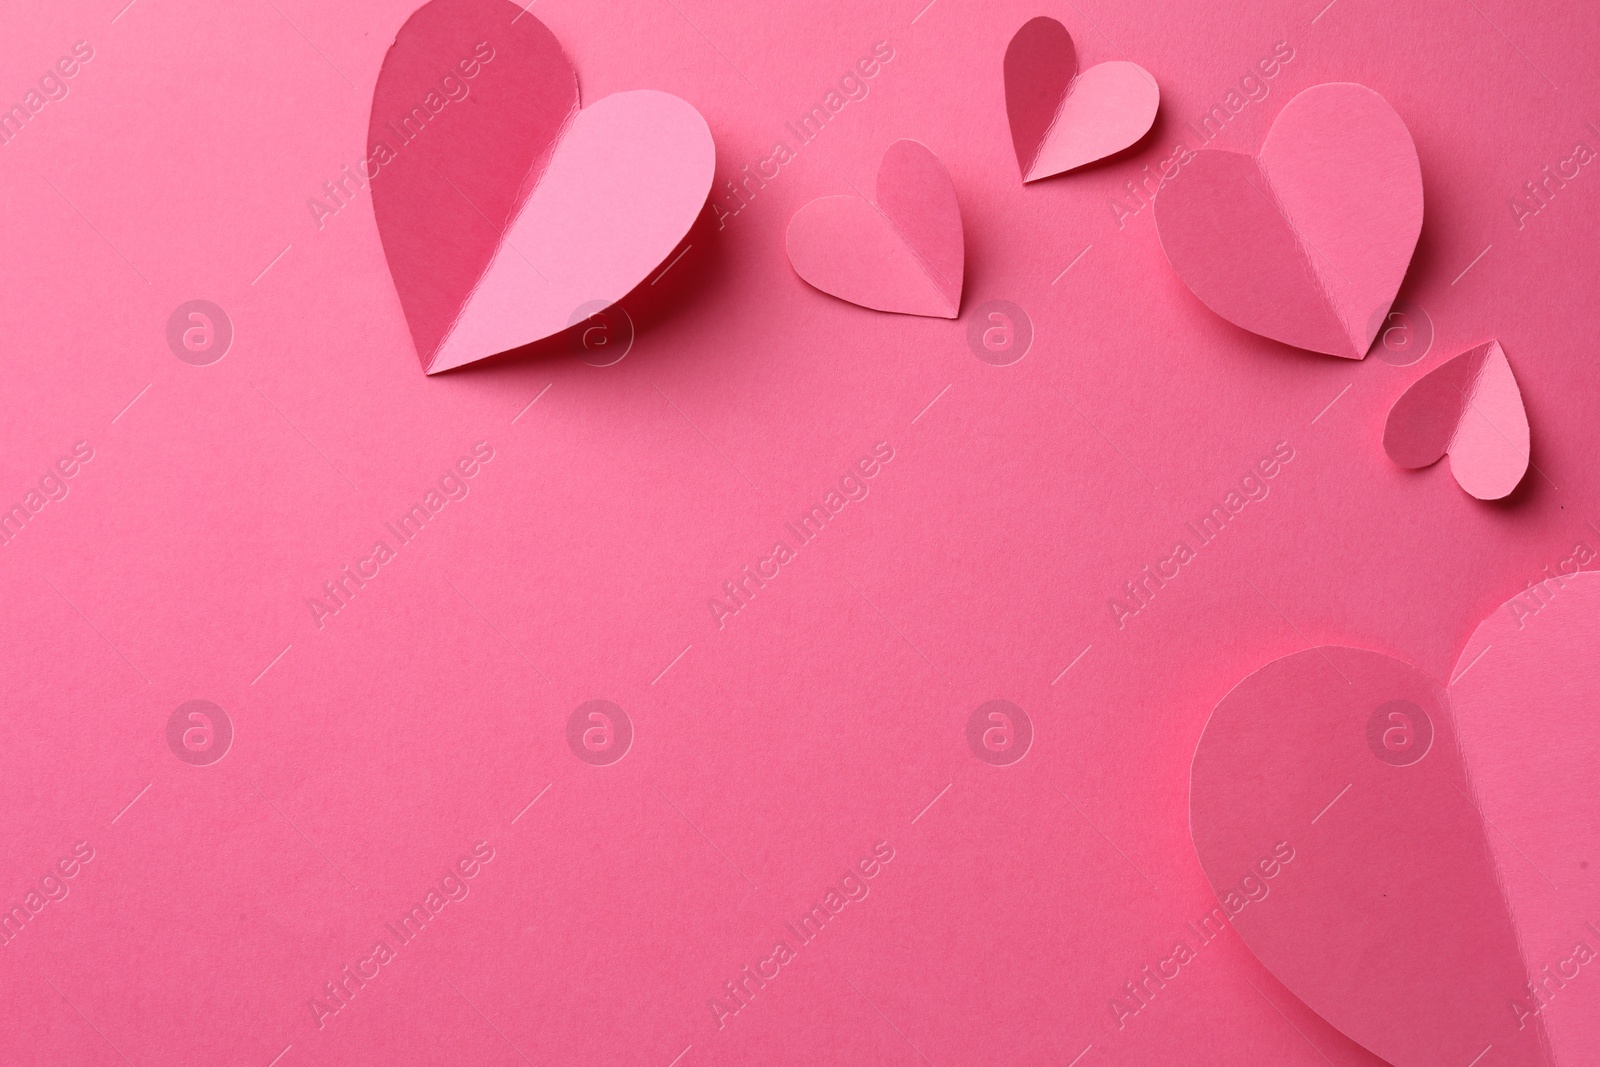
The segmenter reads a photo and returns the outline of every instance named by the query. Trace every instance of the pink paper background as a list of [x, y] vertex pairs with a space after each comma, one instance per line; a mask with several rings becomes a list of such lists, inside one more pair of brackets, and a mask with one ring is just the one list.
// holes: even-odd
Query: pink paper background
[[[537, 4], [577, 69], [584, 100], [641, 87], [676, 93], [702, 111], [718, 143], [718, 189], [788, 140], [796, 155], [735, 215], [701, 228], [623, 361], [605, 369], [545, 351], [427, 380], [420, 372], [363, 192], [318, 230], [305, 201], [361, 155], [376, 69], [411, 3], [72, 1], [0, 15], [0, 101], [19, 99], [79, 39], [95, 56], [1, 151], [5, 375], [0, 504], [18, 503], [79, 440], [95, 455], [0, 553], [8, 708], [0, 724], [0, 905], [10, 909], [80, 840], [95, 856], [0, 952], [0, 1061], [84, 1064], [967, 1063], [1374, 1063], [1275, 984], [1232, 935], [1215, 942], [1119, 1029], [1108, 1004], [1212, 905], [1187, 832], [1188, 763], [1210, 708], [1257, 666], [1313, 643], [1359, 644], [1409, 660], [1442, 681], [1478, 622], [1596, 533], [1595, 230], [1600, 181], [1587, 166], [1520, 223], [1511, 199], [1596, 136], [1600, 14], [1548, 3], [1203, 3], [746, 5], [695, 0]], [[1322, 81], [1359, 81], [1382, 93], [1408, 123], [1422, 160], [1427, 216], [1401, 301], [1432, 323], [1432, 351], [1412, 368], [1311, 356], [1243, 333], [1200, 306], [1164, 262], [1148, 206], [1116, 222], [1108, 200], [1160, 161], [1282, 39], [1295, 55], [1213, 143], [1249, 152], [1293, 93]], [[903, 136], [925, 142], [949, 168], [964, 212], [968, 272], [959, 322], [874, 314], [816, 292], [793, 276], [781, 244], [790, 214], [810, 198], [870, 188], [883, 147]], [[1004, 112], [1000, 60], [1015, 28], [1038, 13], [1064, 21], [1085, 65], [1127, 57], [1160, 81], [1163, 106], [1151, 136], [1121, 158], [1023, 189]], [[1504, 504], [1470, 500], [1442, 467], [1402, 472], [1380, 447], [1387, 408], [1421, 371], [1491, 335], [1507, 346], [1530, 415], [1535, 470]], [[868, 488], [719, 631], [706, 604], [881, 440], [895, 451]], [[480, 839], [496, 850], [469, 888], [320, 1029], [308, 1004]], [[306, 605], [479, 440], [495, 458], [321, 630]], [[895, 858], [721, 1030], [707, 1006], [881, 840]], [[1295, 458], [1120, 629], [1108, 605], [1283, 440]], [[198, 697], [224, 707], [236, 731], [229, 755], [206, 768], [176, 760], [164, 735], [173, 708]], [[166, 318], [193, 297], [225, 307], [237, 335], [221, 362], [194, 368], [168, 351]], [[594, 768], [566, 747], [567, 716], [596, 697], [624, 707], [637, 735], [621, 763]], [[1026, 709], [1035, 739], [1020, 763], [991, 767], [967, 749], [967, 717], [994, 697]], [[1010, 367], [975, 359], [967, 328], [997, 298], [1026, 310], [1033, 347]], [[811, 144], [785, 130], [881, 40], [895, 55]]]

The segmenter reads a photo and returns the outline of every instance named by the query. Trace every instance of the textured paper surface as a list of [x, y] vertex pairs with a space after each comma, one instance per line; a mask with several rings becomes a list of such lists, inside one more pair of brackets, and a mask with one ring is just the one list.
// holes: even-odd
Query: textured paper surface
[[[1600, 120], [1600, 21], [1575, 5], [1293, 4], [783, 3], [537, 1], [532, 7], [576, 72], [586, 106], [623, 92], [669, 92], [704, 116], [718, 153], [707, 219], [615, 311], [540, 348], [425, 377], [363, 178], [375, 82], [415, 2], [61, 2], [0, 9], [0, 104], [60, 82], [0, 148], [2, 194], [0, 508], [23, 507], [0, 541], [5, 711], [0, 717], [0, 907], [40, 905], [0, 949], [0, 1064], [408, 1067], [415, 1064], [890, 1065], [1373, 1067], [1378, 1061], [1272, 979], [1235, 932], [1193, 933], [1218, 902], [1190, 838], [1187, 776], [1206, 719], [1231, 688], [1264, 664], [1319, 644], [1371, 648], [1448, 682], [1475, 627], [1515, 596], [1534, 604], [1600, 546], [1594, 366], [1600, 177], [1573, 149]], [[1366, 361], [1312, 357], [1235, 327], [1195, 300], [1164, 258], [1150, 207], [1192, 177], [1177, 146], [1255, 153], [1283, 104], [1312, 84], [1367, 84], [1406, 118], [1427, 182], [1427, 223], [1400, 295]], [[959, 318], [888, 315], [845, 303], [799, 280], [784, 251], [789, 218], [817, 197], [874, 193], [884, 149], [904, 137], [927, 145], [957, 188], [967, 249]], [[1016, 170], [1001, 67], [1015, 29], [1043, 13], [1068, 26], [1084, 67], [1127, 59], [1159, 79], [1163, 105], [1149, 136], [1120, 157], [1024, 187]], [[1533, 428], [1537, 467], [1508, 501], [1485, 506], [1440, 470], [1401, 470], [1380, 447], [1388, 408], [1425, 369], [1494, 336], [1510, 355]], [[1494, 823], [1564, 890], [1553, 841]], [[470, 112], [501, 52], [405, 153]], [[1554, 1042], [1566, 1011], [1600, 975], [1584, 964], [1546, 1010]], [[1587, 909], [1551, 937], [1553, 973], [1595, 921]], [[410, 942], [386, 932], [433, 890], [439, 907]], [[837, 891], [837, 910], [809, 943], [787, 930]], [[1536, 787], [1571, 808], [1572, 765], [1557, 762]], [[1297, 856], [1270, 884], [1274, 906], [1316, 850], [1291, 838]], [[378, 964], [334, 1013], [325, 986]]]

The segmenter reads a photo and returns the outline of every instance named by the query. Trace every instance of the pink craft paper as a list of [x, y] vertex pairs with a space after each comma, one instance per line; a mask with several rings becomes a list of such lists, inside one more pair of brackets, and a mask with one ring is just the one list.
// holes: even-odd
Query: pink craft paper
[[[1505, 1065], [1553, 1064], [1543, 1050], [1539, 1019], [1520, 1032], [1506, 1006], [1528, 979], [1514, 926], [1498, 882], [1494, 857], [1457, 751], [1448, 698], [1439, 684], [1398, 659], [1358, 649], [1322, 646], [1275, 660], [1241, 682], [1215, 707], [1195, 754], [1190, 783], [1191, 827], [1197, 854], [1223, 908], [1252, 953], [1287, 987], [1333, 1025], [1396, 1067], [1466, 1064], [1492, 1043]], [[1400, 766], [1379, 756], [1386, 742], [1398, 750], [1432, 733], [1422, 758]], [[1268, 882], [1261, 864], [1281, 841], [1293, 850], [1293, 859]]]
[[1529, 465], [1530, 429], [1520, 391], [1499, 341], [1488, 341], [1442, 363], [1412, 384], [1391, 408], [1382, 438], [1387, 455], [1400, 467], [1425, 468], [1448, 454], [1452, 476], [1469, 495], [1486, 500], [1500, 499], [1511, 493], [1523, 478]]
[[384, 63], [374, 95], [368, 140], [388, 143], [394, 155], [373, 180], [374, 207], [392, 275], [425, 370], [432, 375], [559, 333], [587, 314], [618, 300], [647, 277], [681, 241], [700, 212], [710, 187], [716, 150], [705, 122], [692, 106], [664, 92], [641, 90], [614, 94], [579, 112], [576, 76], [552, 33], [510, 0], [431, 0], [400, 29]]
[[914, 140], [899, 140], [884, 153], [877, 175], [875, 205], [855, 195], [826, 196], [803, 205], [790, 221], [785, 246], [796, 273], [814, 287], [839, 298], [876, 310], [953, 319], [959, 312], [964, 268], [963, 232], [960, 211], [949, 175], [934, 153]]
[[1068, 30], [1054, 18], [1039, 16], [1022, 25], [1008, 45], [1003, 64], [1007, 112], [1018, 163], [1025, 183], [1071, 170], [1124, 150], [1139, 141], [1152, 126], [1159, 103], [1159, 88], [1151, 75], [1136, 63], [1110, 60], [1079, 72], [1074, 44]]
[[1420, 232], [1423, 207], [1420, 169], [1415, 146], [1403, 121], [1380, 95], [1361, 85], [1332, 82], [1307, 89], [1283, 107], [1256, 156], [1215, 149], [1200, 150], [1156, 199], [1155, 216], [1163, 250], [1180, 279], [1214, 312], [1243, 329], [1301, 348], [1352, 359], [1363, 358], [1387, 315], [1408, 266]]
[[1600, 874], [1594, 849], [1600, 837], [1600, 679], [1600, 574], [1570, 570], [1534, 585], [1490, 614], [1469, 639], [1457, 664], [1450, 699], [1475, 798], [1492, 830], [1488, 837], [1537, 997], [1526, 990], [1500, 1010], [1522, 1019], [1536, 1013], [1549, 1037], [1553, 1064], [1589, 1064], [1600, 1045], [1600, 983], [1590, 971], [1600, 947]]

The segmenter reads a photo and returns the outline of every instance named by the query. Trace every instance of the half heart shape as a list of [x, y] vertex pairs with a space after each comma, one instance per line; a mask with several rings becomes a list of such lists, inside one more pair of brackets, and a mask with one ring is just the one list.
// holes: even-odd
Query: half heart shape
[[1105, 62], [1079, 72], [1074, 42], [1066, 28], [1056, 20], [1042, 15], [1024, 24], [1011, 39], [1002, 64], [1008, 117], [1018, 164], [1025, 183], [1068, 171], [1114, 154], [1135, 144], [1151, 129], [1159, 104], [1159, 89], [1153, 77], [1139, 65], [1126, 61]]
[[900, 140], [891, 145], [881, 160], [876, 180], [876, 205], [854, 195], [827, 196], [804, 204], [791, 218], [785, 244], [791, 264], [802, 279], [823, 292], [874, 310], [954, 319], [958, 315], [964, 273], [964, 238], [959, 208], [948, 172], [930, 150], [916, 141]]
[[1600, 838], [1600, 575], [1571, 568], [1499, 608], [1469, 639], [1448, 689], [1401, 660], [1363, 649], [1323, 646], [1275, 660], [1238, 684], [1215, 708], [1198, 745], [1191, 774], [1191, 827], [1197, 852], [1223, 912], [1258, 959], [1293, 992], [1339, 1030], [1397, 1067], [1468, 1064], [1492, 1047], [1495, 1063], [1512, 1067], [1578, 1067], [1600, 1045], [1600, 874], [1590, 870]]
[[1205, 305], [1231, 323], [1263, 336], [1312, 351], [1354, 359], [1363, 359], [1388, 313], [1415, 249], [1424, 213], [1420, 168], [1415, 146], [1402, 120], [1381, 96], [1360, 84], [1334, 83], [1311, 87], [1293, 98], [1277, 116], [1257, 156], [1212, 149], [1199, 151], [1156, 197], [1155, 217], [1162, 247], [1175, 272]]
[[580, 111], [576, 75], [555, 38], [541, 22], [508, 0], [430, 0], [403, 24], [385, 58], [374, 93], [364, 174], [371, 182], [374, 211], [392, 277], [424, 370], [431, 375], [560, 333], [587, 314], [622, 298], [659, 266], [687, 234], [709, 195], [716, 151], [705, 121], [691, 105], [666, 93], [646, 89], [611, 95]]
[[1521, 394], [1499, 341], [1488, 341], [1444, 362], [1413, 383], [1392, 407], [1386, 423], [1383, 441], [1386, 452], [1399, 467], [1423, 468], [1448, 455], [1453, 476], [1464, 490], [1478, 499], [1495, 500], [1511, 494], [1529, 467], [1530, 429]]

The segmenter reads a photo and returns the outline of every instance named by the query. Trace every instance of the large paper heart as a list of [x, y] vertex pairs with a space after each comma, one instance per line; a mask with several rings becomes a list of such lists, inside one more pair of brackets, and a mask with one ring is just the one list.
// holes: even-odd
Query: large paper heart
[[892, 144], [881, 159], [876, 182], [876, 205], [854, 195], [829, 196], [804, 204], [791, 219], [785, 240], [788, 256], [797, 274], [812, 286], [834, 296], [876, 310], [954, 319], [958, 315], [964, 270], [964, 244], [961, 217], [950, 175], [930, 150], [916, 141], [902, 140]]
[[1318, 84], [1297, 95], [1280, 111], [1257, 156], [1211, 149], [1201, 151], [1159, 192], [1154, 213], [1163, 250], [1178, 276], [1212, 311], [1246, 330], [1307, 350], [1354, 359], [1363, 358], [1384, 321], [1408, 266], [1420, 232], [1424, 208], [1418, 154], [1403, 121], [1380, 95], [1355, 83]]
[[1594, 553], [1581, 546], [1569, 565], [1496, 611], [1469, 640], [1448, 690], [1407, 663], [1372, 651], [1324, 646], [1279, 659], [1246, 678], [1218, 704], [1201, 737], [1191, 772], [1191, 825], [1197, 853], [1224, 912], [1249, 948], [1290, 990], [1344, 1033], [1397, 1067], [1467, 1066], [1492, 1049], [1484, 1064], [1555, 1067], [1592, 1063], [1600, 1036], [1600, 866], [1600, 731], [1600, 575], [1574, 570]]
[[1074, 42], [1066, 28], [1057, 20], [1041, 15], [1021, 26], [1008, 45], [1003, 64], [1007, 111], [1017, 160], [1025, 183], [1074, 169], [1132, 146], [1151, 128], [1159, 105], [1159, 90], [1153, 77], [1139, 65], [1126, 61], [1105, 62], [1079, 72]]
[[575, 73], [550, 30], [509, 0], [432, 0], [408, 18], [385, 57], [374, 94], [364, 172], [371, 180], [374, 211], [388, 264], [424, 370], [431, 375], [559, 333], [587, 314], [619, 299], [650, 275], [683, 239], [707, 200], [714, 166], [714, 146], [704, 119], [686, 101], [645, 89], [611, 95], [580, 111]]
[[1399, 467], [1424, 468], [1449, 455], [1452, 476], [1473, 497], [1488, 500], [1504, 498], [1520, 483], [1529, 465], [1530, 429], [1521, 395], [1504, 352], [1497, 341], [1488, 341], [1444, 362], [1411, 385], [1392, 407], [1386, 423], [1383, 441], [1387, 454]]

